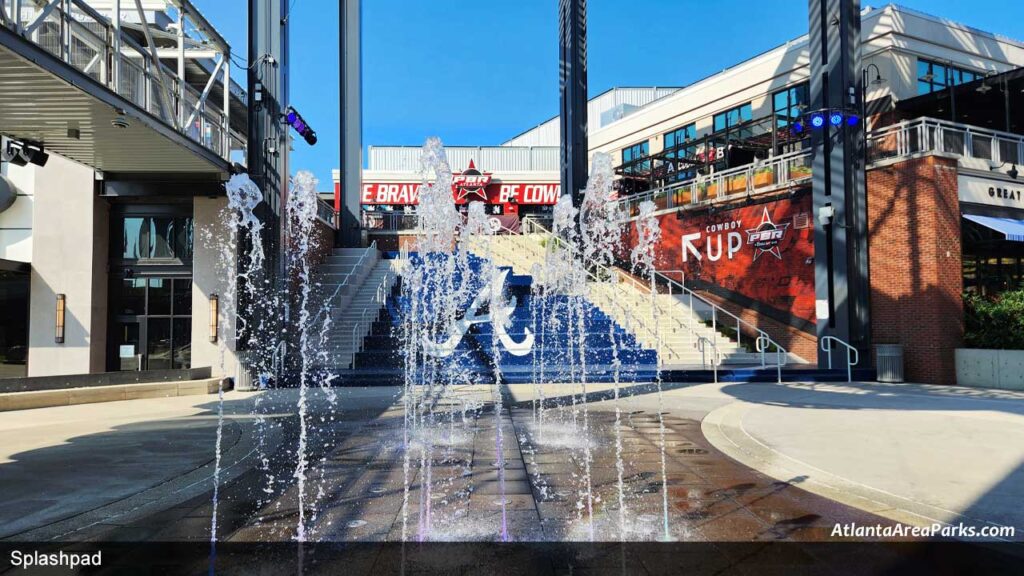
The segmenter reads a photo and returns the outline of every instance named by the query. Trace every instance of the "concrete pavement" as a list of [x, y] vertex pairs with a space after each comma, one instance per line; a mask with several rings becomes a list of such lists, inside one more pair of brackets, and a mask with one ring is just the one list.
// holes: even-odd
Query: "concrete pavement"
[[[1001, 391], [871, 383], [865, 384], [742, 384], [666, 385], [661, 401], [653, 386], [623, 387], [620, 409], [634, 415], [625, 434], [631, 451], [626, 467], [636, 484], [632, 507], [641, 521], [657, 523], [660, 500], [649, 454], [654, 413], [665, 411], [669, 426], [672, 513], [693, 530], [672, 533], [704, 539], [795, 537], [821, 538], [830, 519], [879, 518], [919, 525], [935, 522], [1009, 525], [1024, 529], [1024, 394]], [[0, 537], [24, 540], [103, 538], [134, 539], [208, 539], [213, 449], [217, 422], [215, 397], [142, 400], [8, 412], [0, 416]], [[399, 515], [392, 499], [374, 516], [374, 499], [401, 486], [401, 460], [395, 450], [401, 436], [401, 403], [394, 388], [339, 389], [336, 404], [317, 388], [310, 392], [311, 441], [319, 443], [311, 478], [316, 477], [318, 526], [333, 539], [358, 539], [373, 523], [349, 527], [350, 520], [381, 520], [373, 536], [394, 539]], [[295, 521], [293, 471], [297, 391], [285, 390], [262, 395], [231, 392], [225, 397], [223, 537], [235, 540], [292, 538]], [[569, 460], [578, 461], [578, 445], [560, 445], [559, 433], [543, 439], [531, 429], [533, 399], [569, 401], [571, 387], [518, 385], [505, 388], [509, 413], [500, 424], [510, 441], [509, 498], [526, 508], [514, 511], [527, 523], [540, 518], [543, 532], [520, 532], [525, 537], [579, 538], [579, 532], [557, 520], [571, 514], [562, 500], [579, 480]], [[460, 470], [450, 484], [492, 482], [493, 435], [499, 424], [487, 419], [485, 387], [474, 387], [467, 405], [475, 416], [463, 422], [466, 458], [438, 465]], [[614, 518], [608, 428], [614, 409], [610, 384], [587, 388], [596, 446], [595, 469], [607, 518]], [[466, 496], [473, 510], [492, 514], [496, 498], [487, 490]], [[273, 490], [264, 495], [268, 474], [260, 469], [260, 456], [275, 455]], [[258, 434], [256, 411], [272, 424]], [[489, 520], [478, 526], [481, 537], [492, 537]]]

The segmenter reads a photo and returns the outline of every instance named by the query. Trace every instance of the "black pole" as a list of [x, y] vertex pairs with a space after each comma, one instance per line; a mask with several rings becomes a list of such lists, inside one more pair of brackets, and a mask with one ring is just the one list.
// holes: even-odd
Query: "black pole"
[[[815, 285], [818, 338], [833, 336], [858, 348], [866, 359], [870, 346], [870, 332], [867, 233], [867, 202], [865, 184], [864, 131], [844, 125], [833, 127], [826, 121], [824, 128], [812, 130], [813, 196], [815, 223]], [[861, 22], [859, 0], [809, 0], [809, 18], [811, 62], [810, 93], [812, 108], [820, 110], [862, 111], [864, 89], [860, 58]], [[833, 346], [833, 366], [845, 366], [846, 351], [840, 346]], [[828, 366], [829, 356], [819, 348], [819, 366]]]
[[580, 206], [582, 202], [582, 192], [586, 183], [588, 170], [587, 65], [587, 11], [586, 0], [559, 0], [560, 44], [560, 83], [561, 105], [560, 111], [561, 145], [560, 165], [562, 193], [572, 195], [574, 205]]

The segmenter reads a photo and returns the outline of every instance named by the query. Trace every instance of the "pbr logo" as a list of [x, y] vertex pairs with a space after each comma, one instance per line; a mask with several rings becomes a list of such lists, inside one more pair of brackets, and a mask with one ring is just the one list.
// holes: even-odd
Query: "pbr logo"
[[784, 238], [790, 225], [789, 223], [781, 225], [774, 223], [769, 215], [767, 208], [765, 208], [761, 222], [756, 228], [746, 230], [748, 240], [747, 243], [755, 248], [755, 253], [753, 259], [756, 263], [761, 254], [768, 253], [774, 255], [777, 259], [781, 260], [782, 258], [779, 246]]
[[486, 188], [490, 183], [492, 178], [490, 174], [485, 174], [476, 169], [474, 160], [470, 160], [469, 168], [460, 174], [453, 176], [453, 185], [456, 191], [456, 200], [459, 202], [469, 201], [474, 196], [483, 201], [487, 202]]

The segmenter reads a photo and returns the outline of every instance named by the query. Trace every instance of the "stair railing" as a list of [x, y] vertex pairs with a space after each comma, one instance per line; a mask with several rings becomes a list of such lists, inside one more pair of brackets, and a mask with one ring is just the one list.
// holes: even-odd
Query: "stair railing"
[[[388, 269], [376, 286], [374, 296], [369, 307], [363, 310], [359, 321], [352, 326], [352, 354], [351, 367], [355, 370], [357, 354], [364, 350], [365, 338], [368, 334], [369, 328], [379, 315], [380, 308], [385, 304], [396, 273], [392, 269]], [[370, 317], [370, 323], [366, 320], [371, 311], [375, 314]]]
[[833, 367], [832, 357], [833, 343], [837, 343], [847, 349], [847, 368], [848, 382], [852, 383], [852, 368], [859, 363], [859, 351], [854, 347], [848, 343], [836, 337], [828, 335], [821, 338], [820, 345], [822, 350], [828, 354], [828, 367], [831, 371]]
[[718, 368], [721, 364], [723, 355], [720, 349], [713, 340], [699, 334], [697, 342], [698, 351], [701, 353], [702, 365], [706, 370], [708, 361], [707, 357], [709, 345], [711, 348], [711, 362], [713, 373], [713, 380], [716, 385], [719, 381], [718, 376]]

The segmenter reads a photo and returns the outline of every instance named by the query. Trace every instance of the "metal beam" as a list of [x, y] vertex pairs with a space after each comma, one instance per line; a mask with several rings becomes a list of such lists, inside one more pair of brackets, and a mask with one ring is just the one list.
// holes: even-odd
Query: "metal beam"
[[22, 33], [26, 36], [30, 36], [46, 19], [62, 0], [51, 0], [43, 9], [37, 18], [26, 27]]
[[[183, 125], [183, 127], [190, 126], [198, 114], [200, 109], [205, 103], [211, 91], [213, 86], [216, 82], [218, 76], [227, 59], [221, 58], [217, 63], [215, 69], [211, 74], [203, 91], [188, 119]], [[181, 102], [185, 102], [183, 98]]]
[[140, 0], [134, 0], [139, 18], [142, 24], [148, 48], [151, 54], [151, 61], [153, 66], [156, 70], [156, 75], [161, 89], [157, 91], [162, 113], [161, 116], [169, 119], [176, 128], [180, 130], [181, 126], [177, 124], [177, 119], [171, 114], [166, 101], [166, 93], [167, 89], [161, 63], [157, 55], [156, 48], [152, 35], [150, 32], [143, 8]]

